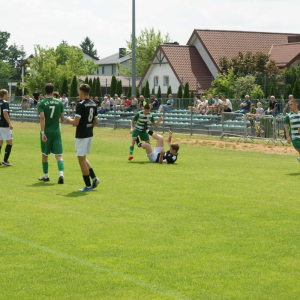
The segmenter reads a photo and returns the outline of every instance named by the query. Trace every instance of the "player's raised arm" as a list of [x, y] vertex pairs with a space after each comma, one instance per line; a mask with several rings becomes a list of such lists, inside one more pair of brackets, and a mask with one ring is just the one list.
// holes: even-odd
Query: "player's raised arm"
[[154, 118], [153, 121], [151, 119], [151, 123], [153, 126], [157, 126], [160, 122], [164, 120], [164, 118], [162, 115], [158, 120], [157, 122], [154, 122]]

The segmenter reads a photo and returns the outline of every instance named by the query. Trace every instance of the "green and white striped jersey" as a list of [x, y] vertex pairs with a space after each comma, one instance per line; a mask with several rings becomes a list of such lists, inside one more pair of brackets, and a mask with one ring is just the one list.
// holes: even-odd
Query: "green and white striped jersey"
[[300, 111], [296, 114], [292, 112], [286, 115], [285, 121], [285, 125], [286, 124], [290, 125], [290, 130], [291, 138], [292, 140], [299, 139], [300, 139], [300, 134], [298, 133], [298, 129], [300, 126]]
[[134, 124], [134, 130], [141, 131], [145, 131], [147, 128], [147, 123], [150, 122], [155, 122], [154, 119], [153, 115], [150, 111], [146, 116], [143, 111], [139, 111], [134, 117], [133, 120], [135, 121]]

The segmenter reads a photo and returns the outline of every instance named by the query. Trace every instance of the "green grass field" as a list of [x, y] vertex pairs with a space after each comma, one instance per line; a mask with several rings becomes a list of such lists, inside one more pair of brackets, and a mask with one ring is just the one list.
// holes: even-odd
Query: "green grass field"
[[[149, 163], [144, 150], [135, 148], [133, 161], [128, 163], [130, 136], [128, 131], [96, 128], [91, 155], [87, 156], [101, 182], [97, 189], [88, 193], [80, 193], [76, 190], [84, 186], [74, 147], [75, 127], [62, 126], [65, 168], [65, 185], [57, 185], [58, 173], [55, 157], [51, 156], [49, 160], [50, 183], [37, 182], [38, 177], [43, 175], [39, 142], [39, 124], [15, 123], [13, 148], [10, 160], [14, 167], [0, 166], [0, 299], [221, 299], [300, 299], [300, 241], [299, 226], [300, 190], [299, 186], [300, 166], [295, 156], [289, 156], [210, 148], [197, 145], [182, 144], [176, 165], [162, 165]], [[1, 155], [3, 160], [4, 146]]]

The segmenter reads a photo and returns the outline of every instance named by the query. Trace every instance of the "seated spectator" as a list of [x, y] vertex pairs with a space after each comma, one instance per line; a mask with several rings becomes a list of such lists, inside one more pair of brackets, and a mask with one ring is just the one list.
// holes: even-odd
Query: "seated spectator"
[[208, 102], [205, 96], [202, 97], [202, 103], [201, 101], [197, 108], [197, 112], [196, 110], [197, 113], [201, 113], [201, 114], [205, 112], [206, 112], [207, 107], [208, 103]]
[[150, 109], [153, 110], [158, 110], [159, 108], [159, 103], [157, 99], [156, 100], [155, 95], [151, 95], [151, 99], [150, 102], [152, 102], [148, 105], [150, 105]]
[[28, 103], [26, 102], [28, 102], [27, 97], [26, 99], [23, 95], [22, 98], [22, 106], [23, 110], [26, 110], [27, 108]]
[[274, 96], [271, 96], [270, 99], [269, 106], [267, 110], [265, 111], [265, 115], [272, 115], [274, 117], [280, 112], [279, 107], [279, 103], [276, 101]]
[[188, 106], [189, 109], [192, 113], [192, 111], [197, 112], [198, 108], [198, 107], [201, 103], [201, 102], [195, 95], [194, 100], [194, 106]]
[[166, 105], [160, 105], [159, 110], [160, 113], [162, 110], [169, 111], [173, 109], [174, 101], [172, 98], [172, 94], [169, 94], [168, 98], [169, 98]]
[[114, 99], [109, 95], [111, 94], [107, 94], [108, 101], [110, 102], [110, 109], [113, 110], [114, 103]]
[[262, 107], [262, 103], [260, 102], [257, 103], [256, 116], [257, 114], [256, 119], [258, 119], [264, 115], [264, 109]]
[[[250, 106], [251, 104], [249, 95], [247, 95], [246, 94], [245, 99], [240, 105], [241, 109], [234, 112], [235, 113], [245, 114], [250, 112]], [[235, 120], [236, 116], [237, 115], [233, 115], [232, 121], [233, 120]]]
[[143, 110], [145, 105], [147, 104], [147, 101], [145, 100], [143, 95], [140, 95], [139, 106], [139, 110]]
[[123, 110], [127, 110], [127, 107], [128, 109], [131, 105], [131, 100], [127, 99], [127, 97], [125, 96], [123, 96], [124, 106], [123, 105]]
[[34, 100], [32, 98], [31, 99], [29, 95], [27, 95], [27, 108], [29, 108], [34, 104]]
[[114, 105], [116, 106], [116, 110], [121, 110], [122, 108], [121, 104], [121, 100], [118, 96], [118, 94], [115, 94], [114, 97]]
[[251, 103], [250, 110], [250, 112], [246, 114], [245, 118], [247, 119], [245, 120], [250, 119], [248, 118], [252, 115], [255, 115], [256, 114], [256, 110], [255, 105], [254, 103]]
[[110, 100], [109, 102], [108, 97], [104, 97], [104, 99], [102, 103], [101, 104], [101, 108], [99, 112], [100, 114], [104, 114], [109, 111], [110, 111]]
[[100, 107], [100, 102], [98, 97], [96, 96], [94, 100], [95, 103], [97, 107]]
[[68, 106], [68, 99], [64, 93], [63, 95], [62, 102], [64, 107], [67, 108]]
[[218, 112], [221, 106], [222, 106], [222, 102], [223, 102], [221, 99], [220, 100], [218, 95], [215, 95], [215, 102], [212, 106], [212, 116], [214, 113], [219, 114]]
[[76, 110], [76, 106], [77, 102], [80, 102], [80, 98], [78, 95], [76, 98], [76, 101], [72, 101], [69, 105], [69, 109]]
[[213, 111], [215, 107], [214, 104], [215, 104], [215, 100], [212, 96], [212, 94], [207, 95], [209, 96], [207, 107], [207, 109], [205, 113], [207, 116], [210, 111], [212, 115], [213, 113]]
[[225, 112], [231, 112], [232, 110], [232, 104], [230, 100], [225, 98], [227, 97], [224, 94], [222, 97], [222, 101], [221, 105], [220, 105], [218, 110], [218, 114], [221, 114], [222, 110]]
[[129, 111], [129, 112], [133, 110], [137, 110], [138, 102], [138, 101], [133, 94], [131, 97], [132, 101], [131, 99], [131, 105], [125, 110], [128, 111]]

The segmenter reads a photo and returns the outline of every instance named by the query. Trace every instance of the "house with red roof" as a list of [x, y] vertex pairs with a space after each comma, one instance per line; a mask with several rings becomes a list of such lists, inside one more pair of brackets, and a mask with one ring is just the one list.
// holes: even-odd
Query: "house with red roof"
[[298, 66], [300, 62], [300, 34], [259, 32], [219, 30], [208, 30], [196, 29], [193, 32], [186, 45], [180, 45], [176, 42], [163, 44], [158, 47], [149, 65], [142, 78], [142, 86], [148, 80], [150, 85], [150, 89], [155, 88], [156, 94], [159, 85], [161, 86], [162, 94], [166, 95], [169, 84], [172, 88], [173, 94], [176, 94], [179, 85], [189, 82], [190, 90], [200, 93], [211, 86], [211, 82], [220, 71], [219, 58], [225, 56], [229, 59], [237, 56], [240, 51], [244, 53], [251, 52], [255, 53], [258, 52], [269, 53], [279, 68], [288, 68], [292, 65]]

